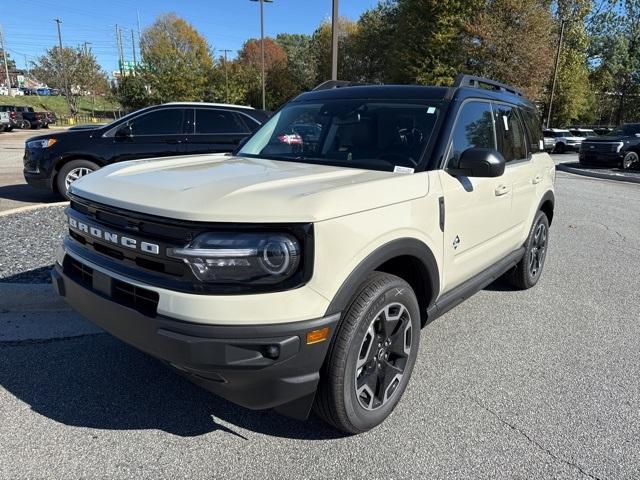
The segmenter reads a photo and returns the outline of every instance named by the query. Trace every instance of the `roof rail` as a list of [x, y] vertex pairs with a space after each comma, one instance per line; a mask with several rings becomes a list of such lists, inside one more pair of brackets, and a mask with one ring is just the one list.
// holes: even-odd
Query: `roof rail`
[[372, 85], [368, 83], [353, 82], [351, 81], [329, 80], [320, 84], [311, 90], [316, 91], [336, 88], [340, 88], [353, 86], [357, 86]]
[[456, 79], [453, 86], [456, 87], [464, 87], [483, 88], [483, 86], [490, 87], [489, 90], [501, 91], [504, 92], [519, 96], [524, 96], [524, 93], [520, 90], [505, 84], [483, 77], [464, 74], [459, 74]]

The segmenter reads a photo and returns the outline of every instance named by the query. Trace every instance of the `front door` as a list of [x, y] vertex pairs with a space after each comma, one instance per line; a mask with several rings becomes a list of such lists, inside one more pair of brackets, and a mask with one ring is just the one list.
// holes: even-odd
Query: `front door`
[[[445, 206], [443, 290], [449, 290], [462, 282], [486, 269], [508, 253], [504, 246], [504, 238], [512, 227], [511, 211], [512, 205], [512, 185], [508, 177], [480, 178], [450, 175], [446, 168], [439, 171]], [[494, 113], [490, 101], [470, 100], [463, 104], [459, 111], [449, 144], [447, 158], [447, 167], [455, 168], [462, 153], [469, 148], [476, 147], [496, 149], [496, 129]]]
[[[112, 161], [120, 161], [144, 158], [151, 158], [171, 156], [183, 153], [186, 136], [184, 132], [185, 126], [185, 108], [164, 108], [141, 114], [127, 122], [130, 128], [130, 136], [115, 135], [112, 139], [113, 143]], [[124, 124], [121, 128], [125, 128]]]

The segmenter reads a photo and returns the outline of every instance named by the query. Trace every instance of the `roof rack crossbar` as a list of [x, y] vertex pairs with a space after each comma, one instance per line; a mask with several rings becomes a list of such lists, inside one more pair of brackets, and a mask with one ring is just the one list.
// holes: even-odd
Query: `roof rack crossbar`
[[335, 80], [329, 80], [322, 83], [315, 87], [312, 91], [327, 90], [325, 89], [340, 88], [353, 86], [357, 86], [372, 85], [368, 83], [362, 83], [349, 81]]
[[513, 87], [487, 78], [471, 75], [463, 74], [459, 74], [456, 79], [453, 86], [456, 87], [463, 87], [484, 88], [481, 86], [488, 86], [490, 90], [500, 91], [519, 96], [524, 96], [522, 91]]

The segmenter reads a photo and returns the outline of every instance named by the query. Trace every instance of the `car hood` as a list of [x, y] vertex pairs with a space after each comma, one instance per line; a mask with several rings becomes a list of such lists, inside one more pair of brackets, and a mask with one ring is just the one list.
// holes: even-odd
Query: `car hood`
[[105, 167], [75, 182], [70, 193], [86, 199], [124, 209], [165, 217], [196, 221], [225, 222], [314, 222], [414, 199], [426, 195], [428, 191], [428, 176], [424, 174], [405, 174], [301, 163], [215, 154], [200, 156], [188, 156], [131, 161]]

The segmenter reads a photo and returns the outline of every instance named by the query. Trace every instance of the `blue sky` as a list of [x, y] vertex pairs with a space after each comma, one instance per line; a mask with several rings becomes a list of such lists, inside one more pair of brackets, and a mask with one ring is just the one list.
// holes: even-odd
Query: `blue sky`
[[[25, 60], [32, 61], [57, 42], [57, 32], [54, 18], [60, 18], [64, 46], [76, 46], [89, 42], [101, 65], [109, 73], [116, 69], [118, 60], [114, 25], [119, 24], [123, 29], [126, 59], [132, 59], [131, 38], [131, 29], [135, 30], [135, 41], [137, 46], [137, 12], [139, 12], [142, 29], [151, 24], [156, 16], [163, 13], [174, 12], [188, 21], [206, 38], [212, 48], [238, 50], [246, 38], [259, 37], [259, 4], [247, 0], [26, 0], [14, 1], [4, 0], [0, 15], [0, 24], [3, 28], [8, 51], [19, 67], [24, 67]], [[273, 4], [265, 4], [265, 34], [271, 36], [281, 32], [298, 33], [311, 33], [321, 21], [331, 15], [331, 0], [274, 0]], [[340, 0], [340, 14], [356, 20], [362, 12], [376, 5], [379, 0]]]

